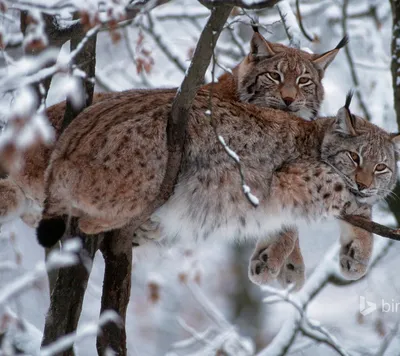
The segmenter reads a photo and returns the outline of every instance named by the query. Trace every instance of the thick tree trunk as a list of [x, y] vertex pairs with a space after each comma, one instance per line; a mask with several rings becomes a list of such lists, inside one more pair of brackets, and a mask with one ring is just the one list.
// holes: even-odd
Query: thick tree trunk
[[[393, 19], [392, 44], [392, 59], [391, 66], [392, 76], [392, 80], [394, 92], [394, 106], [396, 111], [398, 127], [400, 130], [400, 1], [391, 0], [392, 14]], [[394, 194], [390, 196], [388, 202], [389, 206], [397, 221], [398, 225], [400, 225], [400, 200], [396, 197], [400, 197], [400, 186], [399, 181], [394, 190]]]
[[[55, 341], [60, 337], [76, 330], [81, 312], [85, 292], [92, 265], [93, 259], [102, 238], [100, 235], [97, 237], [83, 237], [82, 240], [83, 247], [80, 256], [81, 264], [67, 268], [60, 269], [51, 295], [50, 306], [46, 319], [42, 343], [42, 346], [48, 345]], [[71, 224], [71, 236], [83, 235], [78, 230], [76, 221], [74, 218]], [[62, 353], [63, 356], [69, 356], [74, 354], [72, 348]]]
[[102, 332], [97, 339], [97, 349], [99, 355], [104, 355], [107, 348], [110, 347], [118, 355], [127, 355], [125, 323], [127, 307], [130, 299], [132, 260], [132, 231], [122, 229], [118, 231], [106, 233], [102, 244], [100, 248], [105, 261], [105, 268], [101, 306], [101, 313], [111, 309], [117, 312], [120, 316], [122, 320], [122, 325], [117, 325], [114, 323], [110, 323], [104, 326]]

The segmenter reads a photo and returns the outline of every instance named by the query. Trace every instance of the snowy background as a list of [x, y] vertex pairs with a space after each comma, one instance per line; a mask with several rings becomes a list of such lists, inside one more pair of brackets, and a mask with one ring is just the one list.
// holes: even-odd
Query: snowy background
[[[238, 245], [214, 242], [189, 248], [176, 247], [163, 251], [152, 245], [134, 249], [131, 299], [127, 314], [127, 338], [129, 355], [187, 355], [198, 350], [201, 356], [212, 342], [240, 344], [243, 350], [232, 351], [232, 355], [242, 355], [265, 351], [270, 355], [275, 354], [271, 342], [278, 333], [275, 341], [284, 340], [290, 333], [298, 314], [290, 303], [263, 303], [263, 299], [271, 294], [250, 283], [247, 278], [247, 263], [253, 243]], [[101, 32], [98, 37], [97, 52], [96, 91], [116, 91], [134, 88], [174, 87], [180, 84], [201, 30], [209, 13], [207, 9], [194, 0], [176, 0], [152, 10], [150, 20], [146, 15], [138, 17], [132, 24], [121, 29], [121, 40], [114, 44], [108, 32]], [[381, 306], [381, 300], [400, 303], [400, 280], [398, 276], [398, 257], [400, 244], [389, 245], [383, 238], [377, 237], [377, 248], [385, 254], [362, 281], [349, 284], [329, 282], [313, 297], [307, 309], [309, 318], [317, 320], [346, 352], [357, 355], [378, 354], [390, 337], [391, 342], [384, 355], [398, 355], [400, 339], [396, 337], [400, 310], [388, 312], [378, 310], [364, 317], [359, 312], [360, 295]], [[393, 101], [393, 93], [390, 68], [391, 12], [389, 1], [351, 0], [349, 4], [347, 24], [350, 41], [349, 48], [362, 97], [372, 121], [391, 131], [397, 131]], [[36, 242], [34, 232], [20, 220], [0, 226], [0, 290], [6, 290], [13, 281], [31, 271], [40, 262], [44, 261], [44, 251]], [[22, 293], [1, 304], [3, 315], [13, 315], [26, 322], [30, 340], [28, 346], [20, 331], [10, 330], [16, 343], [30, 348], [28, 354], [37, 354], [49, 300], [48, 279], [40, 278]], [[300, 242], [306, 265], [308, 282], [298, 296], [299, 301], [307, 297], [307, 292], [321, 284], [321, 265], [332, 271], [337, 264], [332, 258], [339, 234], [336, 222], [330, 222], [301, 227]], [[324, 0], [300, 1], [304, 26], [312, 36], [317, 35], [320, 41], [311, 43], [301, 36], [301, 46], [318, 54], [334, 48], [343, 36], [342, 1]], [[321, 114], [332, 115], [343, 105], [346, 92], [355, 86], [350, 70], [348, 58], [342, 50], [327, 71], [324, 81], [326, 95]], [[218, 62], [230, 69], [239, 62], [247, 51], [252, 30], [246, 15], [230, 18], [231, 29], [225, 29], [218, 42]], [[85, 297], [80, 326], [98, 319], [104, 266], [102, 256], [97, 254]], [[260, 31], [269, 41], [289, 44], [277, 8], [258, 12], [259, 20], [266, 27]], [[332, 348], [298, 333], [289, 355], [337, 355]], [[56, 74], [48, 98], [48, 105], [64, 100], [66, 94], [65, 75]], [[22, 55], [21, 48], [12, 48], [0, 57], [0, 64], [9, 71]], [[76, 343], [77, 355], [96, 355], [95, 335]], [[18, 23], [12, 20], [13, 10], [0, 16], [3, 29], [19, 39]], [[375, 220], [389, 224], [395, 222], [383, 204], [375, 209]], [[353, 112], [366, 116], [358, 102], [354, 100], [352, 106]], [[8, 106], [13, 95], [3, 94], [2, 107]], [[177, 343], [194, 335], [198, 338], [198, 342]], [[376, 14], [371, 16], [371, 6], [376, 6]], [[62, 56], [69, 52], [65, 47]]]

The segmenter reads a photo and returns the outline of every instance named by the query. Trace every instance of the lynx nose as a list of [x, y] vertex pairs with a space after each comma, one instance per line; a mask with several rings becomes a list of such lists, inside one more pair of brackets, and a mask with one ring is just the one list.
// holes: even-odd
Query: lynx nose
[[360, 182], [356, 182], [357, 186], [359, 191], [361, 191], [368, 188], [366, 184], [365, 186], [365, 184]]
[[285, 102], [286, 106], [291, 106], [289, 105], [293, 103], [295, 99], [291, 97], [284, 97], [283, 100]]

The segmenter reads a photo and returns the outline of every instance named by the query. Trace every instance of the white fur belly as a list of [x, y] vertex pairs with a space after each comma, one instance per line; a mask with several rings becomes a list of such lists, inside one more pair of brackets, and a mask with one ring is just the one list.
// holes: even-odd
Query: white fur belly
[[248, 209], [240, 214], [225, 214], [223, 213], [218, 216], [207, 216], [201, 213], [196, 215], [192, 214], [188, 211], [188, 206], [181, 200], [174, 203], [168, 203], [155, 212], [156, 219], [160, 222], [160, 226], [163, 239], [173, 242], [179, 241], [183, 242], [209, 240], [211, 241], [216, 240], [226, 239], [231, 241], [236, 240], [266, 238], [269, 233], [279, 230], [285, 224], [294, 224], [296, 219], [288, 212], [275, 209], [269, 211], [262, 207], [252, 208], [248, 203]]

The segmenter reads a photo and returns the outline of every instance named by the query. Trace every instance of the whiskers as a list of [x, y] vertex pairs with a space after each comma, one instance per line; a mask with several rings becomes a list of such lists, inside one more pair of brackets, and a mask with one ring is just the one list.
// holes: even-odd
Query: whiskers
[[382, 188], [375, 188], [375, 189], [378, 193], [383, 192], [384, 194], [381, 198], [386, 200], [389, 196], [390, 197], [396, 200], [400, 200], [400, 197], [395, 193], [391, 190]]

